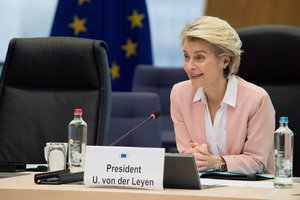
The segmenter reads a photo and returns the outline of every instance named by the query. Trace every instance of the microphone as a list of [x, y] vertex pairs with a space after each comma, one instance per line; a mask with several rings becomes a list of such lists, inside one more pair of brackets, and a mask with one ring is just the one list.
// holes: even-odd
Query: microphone
[[160, 112], [161, 111], [157, 111], [153, 113], [145, 120], [130, 130], [122, 136], [109, 145], [110, 146], [112, 146], [116, 144], [120, 141], [125, 138], [129, 135], [135, 131], [133, 130], [135, 130], [146, 123], [147, 122], [153, 119], [153, 120], [157, 118], [158, 116], [159, 118]]

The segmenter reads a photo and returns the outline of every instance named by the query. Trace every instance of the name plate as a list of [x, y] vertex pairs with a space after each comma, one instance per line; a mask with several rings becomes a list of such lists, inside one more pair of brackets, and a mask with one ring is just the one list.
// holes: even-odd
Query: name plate
[[84, 177], [84, 183], [86, 187], [116, 186], [121, 187], [126, 187], [144, 189], [163, 190], [163, 180], [164, 160], [165, 148], [150, 148], [128, 147], [91, 146], [87, 146], [86, 155]]

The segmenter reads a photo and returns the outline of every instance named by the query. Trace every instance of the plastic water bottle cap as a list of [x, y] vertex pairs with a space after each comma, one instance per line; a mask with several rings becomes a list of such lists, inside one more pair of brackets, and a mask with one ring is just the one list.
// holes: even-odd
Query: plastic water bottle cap
[[288, 122], [288, 117], [280, 117], [279, 122], [284, 123]]
[[81, 115], [82, 115], [83, 112], [82, 109], [77, 108], [75, 109], [74, 110], [74, 114]]

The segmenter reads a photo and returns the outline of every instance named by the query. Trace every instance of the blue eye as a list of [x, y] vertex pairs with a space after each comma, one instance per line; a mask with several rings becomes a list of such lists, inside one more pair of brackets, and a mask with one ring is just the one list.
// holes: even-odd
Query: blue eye
[[184, 58], [185, 60], [189, 60], [189, 56], [185, 54], [184, 53]]
[[195, 60], [200, 60], [204, 59], [204, 56], [200, 55], [197, 55], [195, 58]]

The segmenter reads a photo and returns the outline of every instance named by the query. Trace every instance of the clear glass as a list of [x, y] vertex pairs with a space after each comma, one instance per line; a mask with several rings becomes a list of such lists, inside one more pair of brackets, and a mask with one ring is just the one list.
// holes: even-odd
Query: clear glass
[[280, 121], [280, 127], [275, 131], [274, 142], [275, 164], [274, 185], [275, 188], [291, 188], [293, 185], [293, 179], [292, 181], [293, 175], [293, 142], [294, 138], [293, 133], [289, 128], [288, 125], [288, 121], [284, 120], [285, 121]]
[[70, 122], [68, 127], [69, 147], [69, 152], [68, 156], [69, 160], [69, 168], [71, 172], [75, 172], [84, 171], [85, 155], [86, 151], [87, 135], [87, 123], [82, 119], [82, 115], [78, 114], [74, 114], [74, 119]]
[[68, 146], [67, 143], [59, 142], [48, 142], [44, 148], [44, 155], [48, 165], [48, 171], [55, 171], [62, 170], [66, 169], [66, 165], [67, 151]]

